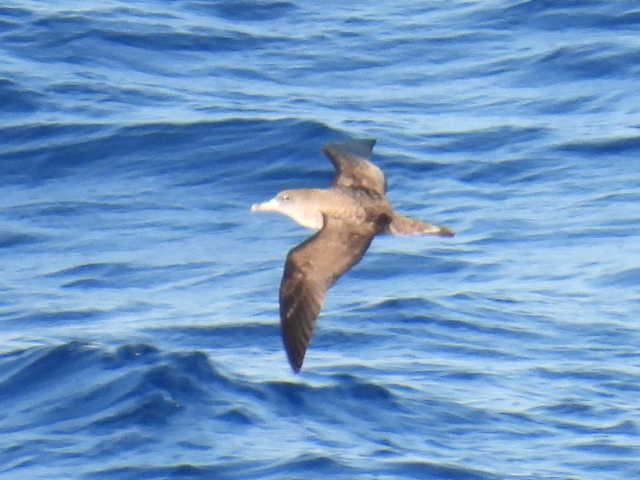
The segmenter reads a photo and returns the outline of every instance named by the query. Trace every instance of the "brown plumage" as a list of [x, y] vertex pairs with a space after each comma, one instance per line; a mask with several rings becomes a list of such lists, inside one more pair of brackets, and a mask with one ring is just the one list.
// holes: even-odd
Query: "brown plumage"
[[453, 232], [447, 228], [419, 221], [396, 213], [386, 198], [386, 184], [383, 172], [369, 160], [375, 140], [354, 140], [348, 142], [327, 144], [323, 149], [334, 165], [336, 172], [330, 189], [314, 189], [284, 190], [269, 201], [251, 206], [253, 211], [272, 211], [287, 215], [301, 225], [319, 231], [289, 252], [285, 264], [279, 295], [281, 327], [283, 342], [289, 361], [294, 372], [299, 372], [327, 291], [340, 276], [361, 260], [375, 235], [388, 233], [396, 235], [433, 234], [443, 236], [453, 236]]

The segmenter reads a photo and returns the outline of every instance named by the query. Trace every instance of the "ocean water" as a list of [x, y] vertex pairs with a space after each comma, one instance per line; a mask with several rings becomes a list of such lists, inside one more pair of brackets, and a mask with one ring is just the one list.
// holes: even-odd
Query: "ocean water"
[[[640, 11], [636, 1], [488, 1], [322, 2], [278, 0], [49, 2], [7, 0], [0, 11], [0, 479], [419, 479], [618, 480], [640, 478]], [[387, 174], [390, 198], [400, 211], [456, 230], [456, 238], [376, 238], [365, 258], [330, 291], [300, 376], [290, 372], [279, 338], [277, 291], [286, 252], [310, 234], [285, 217], [250, 214], [249, 206], [287, 188], [327, 185], [333, 168], [319, 151], [325, 142], [355, 137], [377, 137], [374, 160]]]

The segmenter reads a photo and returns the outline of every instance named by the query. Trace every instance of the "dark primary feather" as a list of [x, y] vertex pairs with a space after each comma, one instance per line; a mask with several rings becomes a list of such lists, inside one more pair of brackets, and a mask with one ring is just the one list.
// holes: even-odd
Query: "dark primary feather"
[[324, 216], [324, 226], [319, 232], [291, 250], [287, 256], [280, 291], [280, 314], [282, 339], [291, 365], [296, 374], [300, 369], [319, 313], [327, 290], [331, 287], [340, 276], [360, 260], [369, 246], [376, 230], [374, 223], [353, 223], [347, 220]]
[[329, 158], [333, 164], [336, 170], [336, 174], [333, 180], [332, 186], [344, 187], [358, 189], [363, 189], [381, 196], [385, 195], [386, 187], [386, 182], [383, 172], [376, 166], [367, 160], [372, 154], [372, 150], [375, 143], [374, 139], [363, 139], [344, 142], [336, 142], [327, 144], [322, 150]]

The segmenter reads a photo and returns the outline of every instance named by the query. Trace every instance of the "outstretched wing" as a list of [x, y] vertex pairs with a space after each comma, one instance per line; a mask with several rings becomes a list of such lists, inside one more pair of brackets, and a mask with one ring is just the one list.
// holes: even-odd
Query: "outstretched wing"
[[375, 233], [374, 226], [368, 223], [358, 224], [324, 215], [324, 227], [317, 233], [290, 251], [287, 256], [280, 288], [280, 313], [282, 338], [292, 369], [297, 373], [301, 368], [308, 345], [327, 290], [332, 286], [339, 277], [360, 260], [368, 248]]
[[380, 195], [384, 195], [386, 190], [386, 184], [384, 175], [380, 168], [376, 166], [367, 159], [371, 157], [375, 140], [371, 139], [362, 139], [343, 142], [329, 143], [323, 148], [323, 152], [327, 155], [333, 164], [336, 170], [336, 174], [333, 180], [332, 185], [366, 190]]

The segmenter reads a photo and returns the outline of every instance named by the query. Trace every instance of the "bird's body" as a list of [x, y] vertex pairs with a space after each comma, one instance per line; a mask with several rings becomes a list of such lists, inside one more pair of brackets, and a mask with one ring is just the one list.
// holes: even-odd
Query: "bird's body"
[[281, 205], [282, 212], [302, 226], [316, 230], [320, 230], [324, 226], [323, 215], [335, 218], [341, 218], [361, 222], [372, 221], [380, 215], [386, 215], [389, 219], [392, 214], [392, 209], [385, 197], [372, 194], [365, 190], [358, 190], [342, 187], [333, 187], [329, 189], [311, 189], [287, 190], [280, 192], [278, 201], [282, 203], [291, 202], [290, 198], [295, 198], [296, 202], [291, 209]]
[[310, 189], [284, 190], [269, 201], [251, 206], [253, 211], [273, 211], [289, 216], [300, 225], [319, 231], [290, 251], [287, 257], [280, 289], [280, 313], [283, 342], [291, 365], [295, 372], [299, 371], [327, 290], [332, 286], [339, 277], [361, 259], [375, 235], [388, 233], [398, 235], [418, 234], [453, 235], [451, 230], [403, 216], [395, 212], [386, 198], [386, 184], [384, 175], [379, 168], [367, 160], [372, 152], [375, 140], [355, 140], [347, 142], [327, 144], [323, 150], [333, 163], [337, 172], [329, 189]]

